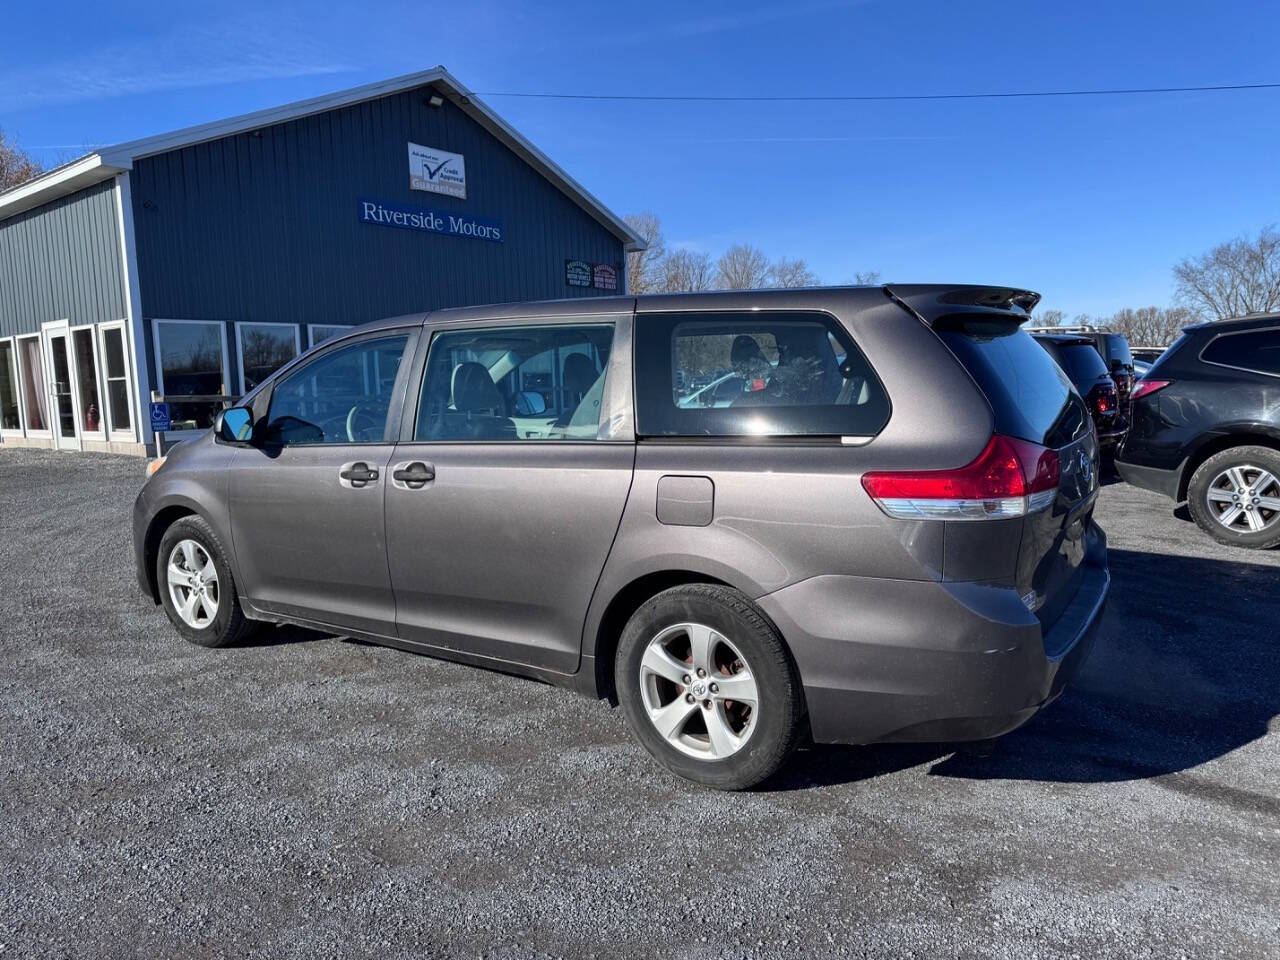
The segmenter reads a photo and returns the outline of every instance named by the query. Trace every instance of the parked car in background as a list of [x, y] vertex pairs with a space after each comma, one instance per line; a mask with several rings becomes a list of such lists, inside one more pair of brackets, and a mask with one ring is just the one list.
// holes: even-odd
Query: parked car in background
[[[449, 310], [361, 326], [292, 361], [156, 468], [135, 502], [134, 535], [139, 584], [186, 640], [212, 648], [240, 640], [252, 621], [288, 622], [541, 678], [620, 702], [634, 737], [669, 770], [705, 785], [742, 789], [774, 773], [801, 738], [846, 743], [988, 739], [1019, 726], [1058, 695], [1086, 656], [1110, 586], [1104, 535], [1092, 518], [1098, 491], [1098, 445], [1087, 411], [1065, 375], [1021, 327], [1037, 295], [1006, 288], [913, 285], [578, 300]], [[727, 367], [752, 385], [728, 406], [683, 406], [676, 369], [693, 379]], [[527, 376], [561, 369], [564, 388], [547, 408]]]
[[1167, 348], [1163, 347], [1147, 347], [1149, 346], [1135, 347], [1131, 346], [1130, 351], [1135, 362], [1142, 361], [1148, 364], [1154, 363]]
[[1133, 358], [1127, 339], [1121, 334], [1087, 325], [1079, 326], [1032, 327], [1028, 328], [1031, 333], [1063, 334], [1068, 333], [1079, 335], [1089, 340], [1102, 358], [1117, 388], [1120, 416], [1127, 421], [1130, 416], [1131, 393], [1137, 376], [1133, 363]]
[[1152, 365], [1152, 361], [1147, 361], [1135, 358], [1133, 362], [1136, 377], [1140, 380], [1146, 375]]
[[1163, 494], [1186, 506], [1199, 527], [1219, 542], [1242, 547], [1265, 548], [1280, 544], [1280, 314], [1194, 325], [1160, 357], [1135, 388], [1132, 427], [1117, 456], [1117, 469], [1126, 481]]
[[1091, 339], [1077, 334], [1053, 334], [1035, 333], [1034, 338], [1066, 374], [1087, 405], [1094, 424], [1102, 451], [1111, 455], [1127, 431], [1129, 422], [1120, 414], [1118, 390], [1115, 382]]

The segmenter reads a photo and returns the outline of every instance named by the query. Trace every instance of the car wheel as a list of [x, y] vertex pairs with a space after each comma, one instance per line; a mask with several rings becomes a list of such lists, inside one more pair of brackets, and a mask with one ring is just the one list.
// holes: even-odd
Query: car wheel
[[778, 771], [802, 734], [805, 711], [799, 675], [778, 631], [748, 598], [732, 588], [702, 584], [674, 587], [651, 598], [631, 617], [621, 637], [615, 665], [615, 685], [631, 733], [661, 764], [680, 776], [703, 785], [730, 790], [752, 787]]
[[220, 542], [207, 522], [198, 516], [188, 516], [174, 522], [162, 537], [157, 555], [157, 582], [164, 610], [178, 632], [190, 642], [207, 647], [225, 647], [236, 643], [249, 633], [253, 625], [243, 616], [228, 560]]
[[1280, 452], [1267, 447], [1238, 446], [1211, 456], [1194, 472], [1188, 487], [1188, 507], [1196, 523], [1218, 542], [1239, 547], [1263, 549], [1280, 545]]

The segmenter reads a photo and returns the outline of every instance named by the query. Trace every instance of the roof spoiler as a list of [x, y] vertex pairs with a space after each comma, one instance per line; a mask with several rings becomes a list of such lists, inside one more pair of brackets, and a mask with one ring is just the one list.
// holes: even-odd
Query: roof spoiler
[[947, 315], [971, 310], [994, 311], [1010, 314], [1021, 323], [1027, 320], [1032, 310], [1041, 299], [1039, 294], [1025, 289], [974, 285], [914, 284], [886, 284], [884, 289], [888, 296], [897, 302], [923, 322], [930, 324]]

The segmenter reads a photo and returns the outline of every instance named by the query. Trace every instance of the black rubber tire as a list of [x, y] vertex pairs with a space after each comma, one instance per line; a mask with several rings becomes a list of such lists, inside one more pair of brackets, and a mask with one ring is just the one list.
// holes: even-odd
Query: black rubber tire
[[[697, 584], [674, 587], [652, 597], [630, 618], [621, 636], [615, 664], [615, 684], [619, 701], [632, 734], [658, 762], [677, 775], [701, 785], [726, 790], [740, 790], [753, 787], [778, 772], [806, 731], [804, 696], [798, 672], [779, 632], [742, 592], [719, 585]], [[684, 754], [671, 745], [654, 728], [644, 708], [640, 684], [640, 661], [650, 640], [665, 628], [686, 621], [709, 625], [731, 640], [756, 677], [760, 700], [753, 723], [758, 724], [747, 743], [732, 756], [718, 760], [704, 760]]]
[[1215, 518], [1207, 498], [1208, 486], [1219, 473], [1234, 465], [1252, 464], [1266, 469], [1280, 478], [1280, 451], [1267, 447], [1243, 445], [1222, 451], [1210, 457], [1196, 469], [1188, 485], [1188, 509], [1193, 519], [1202, 530], [1219, 543], [1248, 549], [1267, 549], [1280, 545], [1280, 524], [1256, 533], [1236, 533], [1222, 526]]
[[[162, 605], [170, 621], [181, 636], [190, 642], [204, 647], [217, 648], [231, 646], [247, 637], [257, 624], [243, 616], [227, 555], [219, 539], [209, 524], [198, 515], [189, 515], [174, 522], [163, 534], [156, 557], [156, 575]], [[167, 560], [174, 546], [183, 539], [191, 539], [199, 543], [214, 563], [217, 571], [219, 588], [218, 611], [211, 625], [202, 629], [193, 628], [184, 622], [174, 607], [167, 586]]]

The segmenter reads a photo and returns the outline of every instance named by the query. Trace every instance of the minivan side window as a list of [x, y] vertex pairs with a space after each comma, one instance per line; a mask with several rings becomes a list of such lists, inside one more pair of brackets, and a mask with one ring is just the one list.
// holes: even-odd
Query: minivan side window
[[847, 332], [829, 315], [818, 313], [748, 313], [641, 314], [636, 323], [636, 366], [637, 434], [651, 436], [715, 437], [786, 436], [874, 436], [889, 419], [890, 401], [874, 371]]
[[597, 440], [600, 428], [613, 329], [608, 323], [587, 325], [490, 327], [437, 333], [430, 344], [413, 438], [419, 442], [488, 441]]
[[1220, 335], [1207, 345], [1200, 356], [1202, 360], [1209, 363], [1237, 368], [1276, 376], [1280, 376], [1280, 328]]
[[408, 337], [400, 335], [359, 341], [322, 353], [274, 385], [266, 418], [265, 443], [284, 446], [320, 444], [366, 444], [383, 443], [393, 389]]

